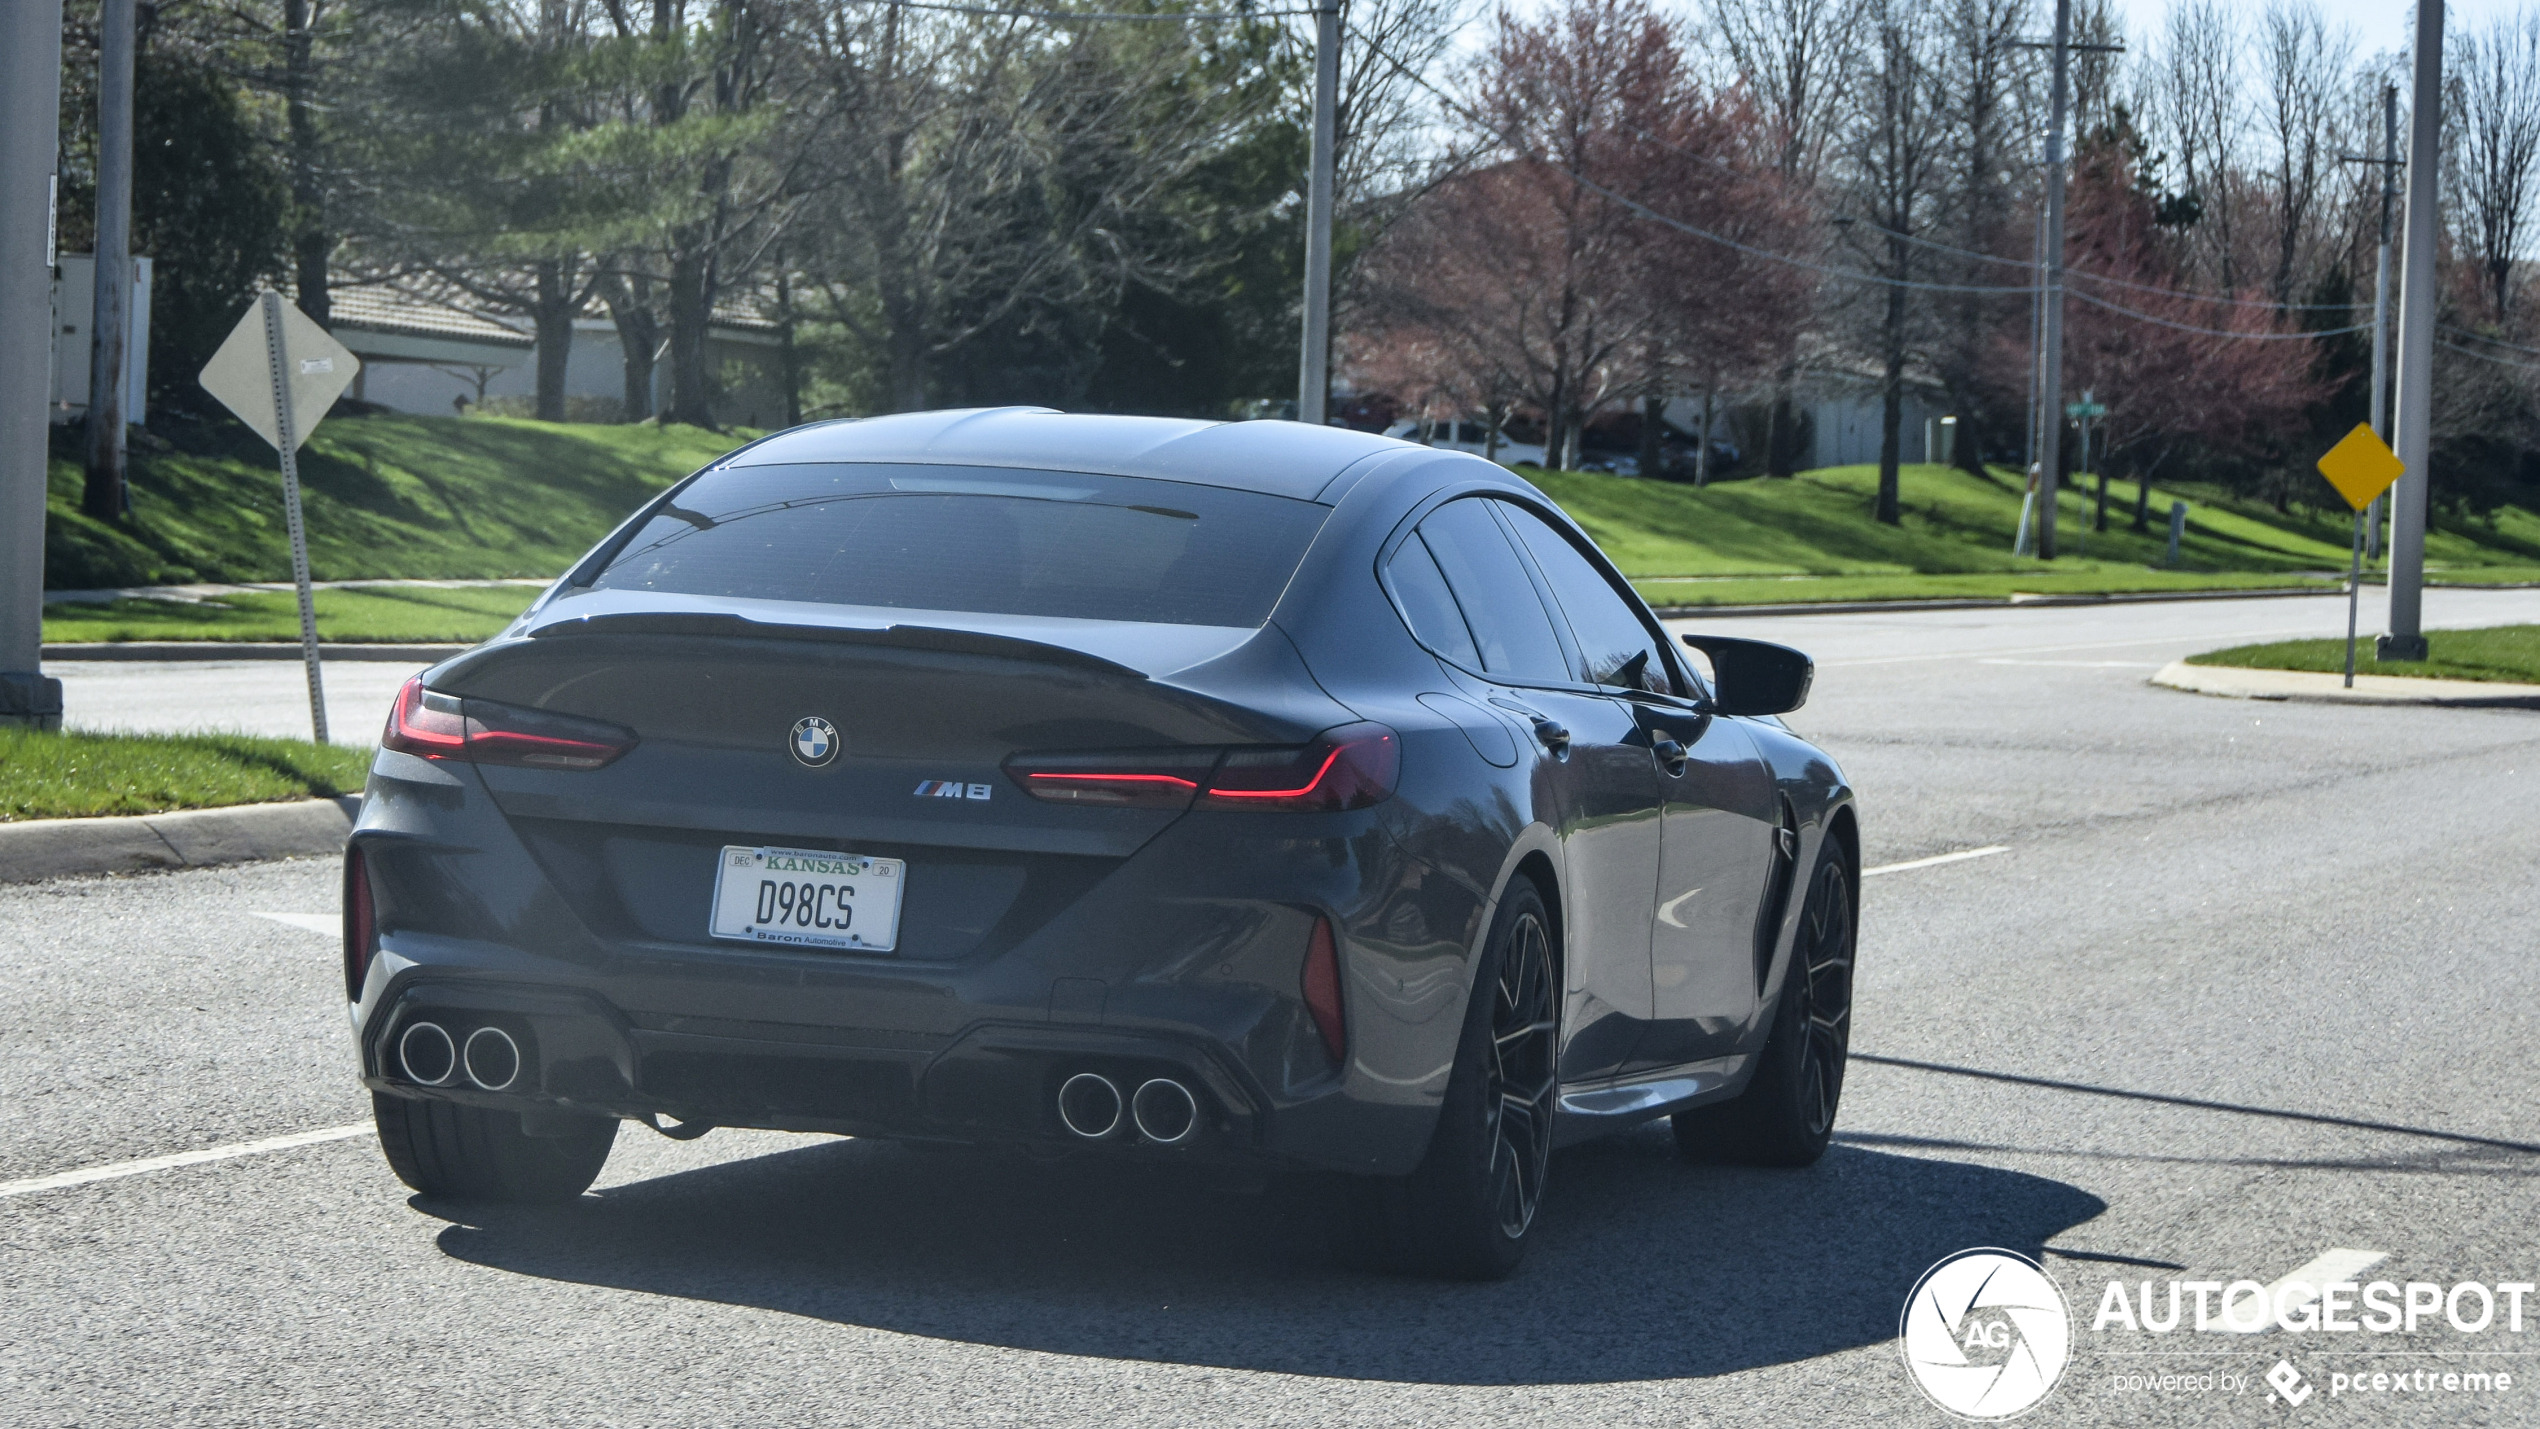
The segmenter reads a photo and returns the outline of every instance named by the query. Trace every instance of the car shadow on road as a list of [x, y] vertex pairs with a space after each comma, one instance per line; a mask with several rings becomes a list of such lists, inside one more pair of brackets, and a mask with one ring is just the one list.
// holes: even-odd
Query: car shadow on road
[[1184, 1169], [1091, 1161], [1044, 1164], [982, 1153], [923, 1153], [877, 1142], [841, 1141], [618, 1186], [564, 1209], [499, 1211], [417, 1200], [418, 1208], [450, 1220], [438, 1243], [452, 1258], [521, 1275], [763, 1309], [906, 1334], [1056, 1353], [1368, 1380], [1471, 1385], [1571, 1384], [1713, 1375], [1818, 1356], [1891, 1338], [1912, 1282], [1939, 1257], [1985, 1244], [2028, 1252], [2106, 1208], [2102, 1200], [2066, 1183], [1993, 1167], [1837, 1145], [1815, 1169], [1773, 1172], [1687, 1166], [1661, 1127], [1561, 1153], [1528, 1264], [1502, 1284], [1445, 1284], [1356, 1270], [1329, 1250], [1330, 1203], [1284, 1183], [1245, 1193]]

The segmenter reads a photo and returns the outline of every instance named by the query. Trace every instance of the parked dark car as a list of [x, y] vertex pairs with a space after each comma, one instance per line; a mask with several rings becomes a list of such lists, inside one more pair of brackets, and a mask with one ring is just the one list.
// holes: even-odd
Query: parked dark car
[[1523, 1250], [1554, 1146], [1670, 1116], [1689, 1155], [1802, 1166], [1827, 1146], [1845, 1071], [1859, 842], [1851, 793], [1834, 763], [1774, 718], [1806, 697], [1807, 658], [1763, 642], [1690, 636], [1681, 651], [1585, 536], [1531, 485], [1482, 459], [1346, 430], [989, 410], [825, 423], [776, 434], [721, 459], [644, 506], [496, 639], [424, 672], [396, 701], [346, 858], [346, 995], [385, 1153], [406, 1183], [429, 1196], [570, 1199], [596, 1178], [622, 1119], [683, 1136], [728, 1125], [1340, 1172], [1363, 1231], [1406, 1263], [1458, 1276], [1504, 1274]]

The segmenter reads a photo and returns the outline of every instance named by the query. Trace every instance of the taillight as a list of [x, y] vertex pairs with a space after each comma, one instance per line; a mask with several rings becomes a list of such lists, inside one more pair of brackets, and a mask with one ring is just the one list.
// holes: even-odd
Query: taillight
[[1300, 985], [1301, 996], [1323, 1043], [1335, 1062], [1345, 1062], [1346, 1033], [1341, 1000], [1341, 988], [1334, 935], [1328, 920], [1317, 916], [1310, 932]]
[[430, 758], [564, 770], [588, 770], [603, 767], [635, 746], [636, 732], [607, 722], [449, 695], [426, 689], [417, 676], [401, 687], [381, 739], [382, 747]]
[[378, 945], [375, 909], [363, 850], [357, 846], [348, 849], [344, 858], [343, 917], [343, 962], [348, 1002], [359, 1003], [370, 963]]
[[1311, 744], [1297, 746], [1176, 749], [1018, 755], [1006, 761], [1006, 772], [1034, 797], [1045, 801], [1180, 811], [1187, 808], [1319, 811], [1353, 810], [1380, 802], [1393, 793], [1399, 776], [1399, 740], [1392, 730], [1376, 723], [1359, 723], [1330, 730]]
[[1005, 767], [1030, 795], [1046, 801], [1121, 807], [1179, 810], [1187, 808], [1214, 768], [1220, 752], [1213, 747], [1183, 750], [1092, 752], [1015, 756]]
[[1313, 743], [1300, 747], [1230, 750], [1196, 803], [1200, 808], [1338, 811], [1359, 808], [1383, 801], [1393, 793], [1399, 774], [1399, 740], [1393, 731], [1377, 723], [1358, 723], [1329, 731]]

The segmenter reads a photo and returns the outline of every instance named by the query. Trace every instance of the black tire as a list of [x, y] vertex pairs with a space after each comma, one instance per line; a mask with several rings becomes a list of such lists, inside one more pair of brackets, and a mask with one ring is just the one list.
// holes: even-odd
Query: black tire
[[1706, 1162], [1794, 1168], [1814, 1164], [1826, 1151], [1837, 1114], [1848, 1053], [1857, 914], [1851, 857], [1840, 842], [1829, 838], [1807, 886], [1799, 925], [1768, 1040], [1749, 1086], [1735, 1098], [1674, 1114], [1672, 1124], [1678, 1147], [1688, 1158]]
[[606, 1162], [619, 1126], [613, 1117], [573, 1117], [565, 1134], [532, 1136], [523, 1132], [519, 1115], [434, 1100], [411, 1099], [374, 1092], [374, 1115], [382, 1150], [400, 1180], [423, 1195], [448, 1199], [533, 1204], [570, 1201], [589, 1188]]
[[1552, 1139], [1559, 1004], [1552, 952], [1552, 924], [1534, 883], [1520, 878], [1501, 902], [1477, 972], [1454, 1067], [1430, 1146], [1420, 1166], [1407, 1178], [1378, 1183], [1389, 1256], [1401, 1269], [1450, 1278], [1482, 1280], [1502, 1278], [1516, 1269], [1539, 1209]]

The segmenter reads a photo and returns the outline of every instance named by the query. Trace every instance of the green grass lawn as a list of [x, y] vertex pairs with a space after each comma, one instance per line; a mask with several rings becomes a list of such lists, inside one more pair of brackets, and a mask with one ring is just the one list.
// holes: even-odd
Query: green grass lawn
[[2074, 571], [2043, 571], [2033, 574], [1978, 573], [1892, 574], [1790, 577], [1712, 577], [1640, 578], [1633, 585], [1653, 607], [1670, 608], [1884, 600], [2007, 599], [2015, 595], [2087, 595], [2171, 591], [2271, 590], [2314, 586], [2327, 591], [2342, 590], [2342, 582], [2330, 577], [2292, 573], [2179, 572], [2138, 568], [2094, 568]]
[[[2540, 625], [2515, 625], [2466, 630], [2426, 631], [2430, 658], [2423, 662], [2373, 661], [2369, 637], [2358, 643], [2358, 673], [2462, 680], [2540, 684]], [[2345, 641], [2333, 638], [2280, 642], [2235, 647], [2189, 657], [2190, 664], [2336, 673], [2344, 673]]]
[[[2088, 492], [2067, 486], [2058, 500], [2060, 559], [2049, 563], [2010, 554], [2022, 496], [2021, 481], [2005, 470], [1978, 477], [1953, 468], [1915, 464], [1901, 471], [1902, 523], [1891, 528], [1869, 519], [1877, 482], [1874, 466], [1825, 468], [1787, 480], [1750, 479], [1702, 487], [1609, 475], [1566, 472], [1526, 473], [1594, 535], [1630, 577], [1765, 575], [2018, 575], [2018, 590], [2075, 589], [2033, 584], [2048, 573], [2097, 578], [2092, 589], [2142, 589], [2144, 576], [2165, 572], [2168, 503], [2176, 496], [2191, 507], [2178, 570], [2185, 573], [2290, 574], [2343, 572], [2348, 564], [2352, 521], [2343, 515], [2297, 509], [2285, 514], [2211, 490], [2154, 488], [2146, 532], [2131, 530], [2132, 485], [2112, 483], [2108, 532], [2086, 531], [2093, 508]], [[2441, 579], [2476, 568], [2531, 565], [2540, 560], [2540, 515], [2505, 507], [2492, 522], [2439, 522], [2427, 541], [2428, 567]]]
[[[511, 585], [466, 587], [390, 586], [318, 589], [313, 600], [320, 639], [332, 642], [473, 643], [498, 632], [539, 594], [538, 586]], [[46, 643], [148, 641], [297, 641], [300, 637], [296, 597], [289, 591], [252, 591], [198, 603], [126, 598], [109, 604], [57, 603], [45, 607], [42, 636]]]
[[[514, 419], [378, 415], [334, 418], [321, 426], [299, 455], [314, 577], [322, 579], [554, 576], [651, 494], [749, 437], [679, 426], [550, 424]], [[80, 513], [75, 435], [57, 437], [50, 474], [45, 585], [56, 590], [213, 581], [288, 581], [290, 566], [276, 454], [239, 423], [154, 414], [151, 436], [136, 443], [131, 462], [132, 514], [121, 523], [98, 523]]]
[[227, 735], [166, 736], [39, 732], [0, 726], [0, 821], [132, 814], [339, 795], [361, 790], [371, 751], [290, 740]]
[[[2009, 554], [2022, 493], [2016, 476], [1916, 464], [1902, 470], [1903, 523], [1891, 528], [1869, 519], [1877, 478], [1872, 466], [1826, 468], [1788, 480], [1746, 479], [1706, 487], [1577, 472], [1527, 473], [1585, 525], [1653, 601], [1668, 605], [2268, 587], [2344, 572], [2352, 523], [2332, 510], [2282, 512], [2214, 490], [2155, 488], [2146, 532], [2131, 530], [2131, 486], [2111, 488], [2111, 530], [2088, 533], [2089, 493], [2068, 487], [2059, 502], [2062, 557], [2051, 563]], [[518, 419], [382, 415], [328, 420], [302, 454], [314, 574], [320, 579], [555, 576], [646, 497], [746, 438], [683, 427], [548, 424]], [[47, 536], [48, 588], [287, 580], [288, 560], [273, 453], [237, 423], [166, 414], [134, 452], [132, 516], [110, 525], [80, 515], [73, 434], [56, 441]], [[500, 627], [510, 595], [338, 592], [321, 595], [321, 634], [332, 640], [471, 640]], [[47, 640], [297, 637], [288, 598], [239, 597], [224, 609], [140, 607], [47, 611]], [[2426, 549], [2431, 579], [2456, 583], [2540, 581], [2540, 515], [2509, 506], [2482, 520], [2438, 516]], [[2175, 494], [2192, 504], [2179, 567], [2164, 567], [2167, 506]]]

